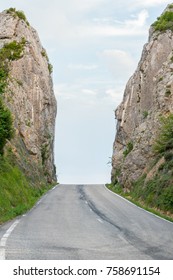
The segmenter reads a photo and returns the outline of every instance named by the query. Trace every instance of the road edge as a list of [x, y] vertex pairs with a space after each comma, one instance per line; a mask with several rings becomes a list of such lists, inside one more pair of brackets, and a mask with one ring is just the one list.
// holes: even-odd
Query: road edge
[[130, 204], [131, 204], [140, 209], [154, 216], [167, 222], [173, 225], [173, 222], [170, 221], [164, 218], [159, 216], [159, 215], [153, 213], [148, 210], [145, 209], [137, 205], [131, 201], [116, 193], [112, 191], [106, 187], [106, 184], [104, 184], [104, 188], [109, 192], [119, 197], [124, 200]]

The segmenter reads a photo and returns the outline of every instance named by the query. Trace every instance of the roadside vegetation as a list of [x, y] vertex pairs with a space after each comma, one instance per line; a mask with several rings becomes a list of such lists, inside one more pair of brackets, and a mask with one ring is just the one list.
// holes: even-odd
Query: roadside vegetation
[[38, 188], [32, 185], [16, 164], [12, 153], [10, 153], [5, 157], [0, 156], [0, 224], [13, 218], [24, 213], [28, 210], [33, 207], [33, 206], [40, 197], [52, 187], [51, 185], [47, 186], [41, 186]]
[[109, 189], [121, 195], [130, 200], [136, 204], [148, 210], [169, 220], [173, 221], [173, 114], [170, 113], [167, 117], [162, 117], [160, 121], [160, 128], [157, 137], [153, 146], [154, 156], [153, 161], [151, 164], [151, 168], [156, 165], [160, 161], [161, 162], [156, 170], [151, 177], [147, 178], [147, 174], [145, 174], [135, 182], [133, 184], [129, 192], [125, 192], [123, 187], [119, 183], [118, 177], [121, 171], [118, 172], [113, 184], [107, 185]]
[[[25, 167], [25, 162], [27, 162], [27, 159], [24, 154], [16, 155], [16, 153], [14, 154], [8, 143], [9, 140], [12, 140], [13, 136], [15, 136], [15, 132], [12, 114], [5, 102], [5, 96], [8, 96], [8, 85], [10, 78], [10, 70], [12, 61], [22, 58], [24, 51], [26, 41], [23, 37], [20, 42], [15, 41], [15, 40], [5, 44], [0, 50], [0, 224], [22, 214], [28, 210], [33, 207], [33, 206], [40, 197], [42, 195], [52, 187], [52, 185], [46, 185], [46, 182], [37, 184], [38, 180], [35, 179], [36, 175], [33, 170], [32, 177], [30, 178]], [[16, 16], [25, 21], [27, 21], [23, 13], [11, 8], [7, 12], [13, 14], [11, 15]], [[21, 157], [23, 170], [19, 163], [17, 156]], [[18, 147], [17, 153], [22, 153], [22, 149]], [[34, 170], [34, 163], [32, 167]]]

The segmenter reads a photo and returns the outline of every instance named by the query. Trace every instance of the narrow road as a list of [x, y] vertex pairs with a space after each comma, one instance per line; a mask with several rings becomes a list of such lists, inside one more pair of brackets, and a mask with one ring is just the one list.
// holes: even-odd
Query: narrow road
[[0, 259], [20, 260], [33, 259], [48, 259], [52, 260], [85, 259], [104, 259], [108, 260], [115, 259], [173, 259], [173, 224], [157, 217], [139, 208], [120, 197], [112, 193], [102, 185], [59, 185], [54, 189], [49, 191], [47, 195], [43, 197], [35, 207], [25, 215], [15, 220], [0, 227]]

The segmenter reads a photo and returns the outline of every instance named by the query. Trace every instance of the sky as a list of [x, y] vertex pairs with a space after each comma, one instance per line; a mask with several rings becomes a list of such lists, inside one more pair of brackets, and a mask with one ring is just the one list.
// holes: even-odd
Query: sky
[[24, 12], [29, 22], [38, 32], [42, 45], [46, 48], [50, 61], [53, 66], [53, 74], [54, 90], [58, 106], [55, 139], [55, 159], [59, 183], [78, 184], [110, 183], [111, 171], [111, 159], [114, 139], [116, 132], [116, 122], [114, 114], [116, 107], [120, 104], [127, 81], [135, 70], [140, 58], [143, 46], [147, 42], [149, 27], [171, 2], [164, 0], [129, 0], [62, 0], [0, 0], [1, 11], [13, 7]]

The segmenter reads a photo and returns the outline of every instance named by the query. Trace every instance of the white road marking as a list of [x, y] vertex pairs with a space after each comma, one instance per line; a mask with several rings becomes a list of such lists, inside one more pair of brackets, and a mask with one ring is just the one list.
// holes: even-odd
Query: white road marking
[[21, 220], [16, 220], [5, 233], [2, 237], [0, 241], [0, 260], [5, 260], [5, 248], [7, 240], [11, 234], [12, 232], [18, 224], [20, 221]]
[[167, 222], [173, 225], [173, 222], [172, 222], [161, 217], [145, 209], [143, 209], [143, 208], [138, 206], [130, 201], [119, 195], [108, 189], [105, 185], [104, 183], [104, 185], [105, 189], [114, 195], [119, 197], [120, 198], [124, 200], [130, 204], [142, 210], [143, 211], [148, 213], [154, 216]]

